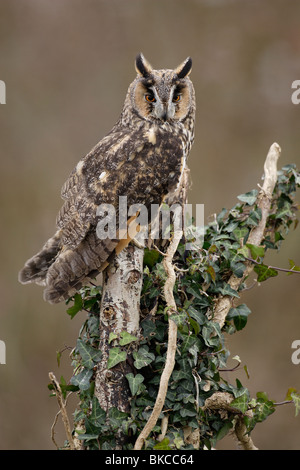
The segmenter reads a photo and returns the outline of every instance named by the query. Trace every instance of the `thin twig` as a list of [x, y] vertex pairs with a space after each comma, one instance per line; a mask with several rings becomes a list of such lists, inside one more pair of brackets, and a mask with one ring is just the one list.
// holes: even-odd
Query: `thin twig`
[[176, 309], [176, 304], [173, 295], [173, 290], [176, 279], [176, 277], [172, 261], [177, 249], [179, 243], [182, 237], [182, 232], [177, 231], [169, 246], [166, 254], [164, 257], [163, 263], [167, 274], [167, 278], [164, 287], [164, 291], [165, 299], [168, 307], [168, 312], [169, 318], [168, 322], [169, 326], [168, 339], [167, 355], [164, 369], [161, 376], [158, 393], [155, 404], [149, 419], [140, 434], [135, 443], [134, 450], [141, 450], [146, 439], [156, 424], [164, 404], [167, 392], [169, 379], [174, 369], [177, 338], [177, 325], [172, 319], [172, 314]]
[[276, 402], [275, 401], [274, 406], [279, 406], [293, 403], [293, 400], [286, 400], [284, 401], [280, 402]]
[[[55, 376], [52, 372], [49, 372], [49, 377], [54, 388], [55, 393], [58, 403], [62, 417], [62, 419], [67, 437], [70, 447], [71, 450], [76, 450], [73, 440], [70, 424], [67, 413], [66, 408], [66, 404], [64, 399], [62, 393], [60, 386]], [[56, 424], [57, 419], [56, 418], [54, 424]], [[53, 434], [53, 430], [52, 428], [52, 432]]]
[[[289, 269], [268, 265], [268, 269], [272, 269], [283, 272], [292, 273], [300, 274], [300, 271], [291, 269]], [[246, 257], [247, 260], [257, 265], [261, 265], [261, 263], [251, 258]]]
[[51, 428], [51, 438], [53, 442], [57, 449], [59, 449], [59, 447], [56, 441], [54, 435], [55, 437], [55, 427], [57, 423], [58, 417], [60, 415], [61, 411], [59, 410], [56, 414], [52, 425]]

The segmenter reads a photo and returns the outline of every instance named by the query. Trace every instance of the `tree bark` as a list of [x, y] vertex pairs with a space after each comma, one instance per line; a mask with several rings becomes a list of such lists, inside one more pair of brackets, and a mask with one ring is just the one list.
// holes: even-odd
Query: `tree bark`
[[[114, 341], [110, 342], [110, 333], [119, 335], [123, 330], [135, 336], [139, 335], [140, 300], [143, 278], [143, 260], [144, 248], [133, 242], [119, 253], [103, 273], [103, 290], [101, 303], [99, 328], [100, 336], [99, 348], [102, 352], [102, 359], [97, 368], [95, 380], [95, 394], [102, 409], [108, 412], [110, 408], [115, 407], [120, 411], [130, 412], [130, 391], [126, 375], [134, 371], [131, 362], [131, 355], [135, 346], [134, 343], [126, 347], [127, 355], [127, 360], [121, 362], [114, 367], [108, 368], [108, 363], [110, 349], [115, 346]], [[185, 204], [188, 185], [188, 169], [185, 169], [181, 183], [176, 192], [169, 195], [166, 201], [169, 205], [176, 203]], [[117, 448], [122, 448], [123, 438], [120, 434], [117, 438]], [[171, 328], [176, 325], [172, 321]], [[152, 245], [148, 242], [148, 247]]]
[[[127, 412], [130, 410], [129, 401], [130, 394], [128, 382], [125, 376], [128, 373], [133, 372], [130, 362], [130, 355], [132, 348], [131, 344], [126, 346], [127, 356], [127, 360], [119, 363], [115, 367], [109, 368], [107, 364], [110, 349], [114, 346], [114, 342], [110, 340], [110, 333], [116, 333], [118, 336], [123, 330], [137, 337], [139, 330], [139, 319], [140, 299], [143, 277], [143, 249], [135, 245], [130, 245], [114, 258], [114, 260], [104, 273], [103, 288], [103, 292], [100, 313], [100, 340], [99, 347], [103, 355], [96, 371], [95, 384], [95, 395], [98, 399], [101, 408], [107, 412], [110, 408], [115, 407], [120, 411]], [[120, 442], [121, 436], [118, 437]]]

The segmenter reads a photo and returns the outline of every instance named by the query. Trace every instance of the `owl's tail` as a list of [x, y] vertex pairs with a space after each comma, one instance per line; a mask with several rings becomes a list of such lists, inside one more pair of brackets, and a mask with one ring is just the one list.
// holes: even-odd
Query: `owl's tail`
[[75, 249], [62, 249], [56, 259], [49, 268], [46, 277], [46, 288], [44, 291], [44, 300], [53, 303], [57, 303], [63, 300], [67, 299], [82, 287], [86, 285], [101, 272], [106, 268], [119, 242], [119, 239], [109, 240], [99, 240], [95, 233], [90, 233], [88, 237], [81, 242]]
[[45, 286], [44, 293], [44, 299], [51, 303], [57, 303], [67, 299], [83, 286], [89, 283], [91, 279], [96, 277], [109, 263], [110, 257], [115, 253], [115, 249], [120, 242], [118, 239], [110, 240], [98, 240], [96, 233], [92, 233], [74, 249], [70, 249], [63, 245], [60, 230], [52, 238], [50, 238], [39, 252], [27, 261], [24, 267], [19, 273], [19, 280], [22, 284], [35, 283], [39, 285]]
[[[89, 232], [86, 238], [81, 241], [76, 247], [71, 248], [63, 244], [63, 235], [61, 231], [57, 231], [55, 235], [49, 239], [40, 252], [26, 262], [24, 267], [19, 274], [19, 281], [24, 284], [30, 283], [34, 283], [45, 286], [44, 295], [44, 299], [51, 303], [57, 303], [67, 299], [82, 287], [87, 284], [108, 266], [115, 254], [119, 254], [130, 242], [132, 239], [131, 235], [126, 236], [118, 231], [116, 239], [100, 239], [97, 235], [96, 230]], [[130, 218], [128, 223], [135, 223], [136, 214]], [[135, 229], [139, 231], [139, 226]]]
[[115, 239], [99, 239], [95, 230], [90, 231], [86, 238], [80, 242], [76, 248], [72, 249], [65, 247], [59, 252], [55, 260], [51, 265], [48, 270], [46, 278], [46, 288], [44, 291], [44, 299], [51, 303], [57, 303], [67, 299], [82, 287], [86, 285], [110, 264], [114, 256], [119, 254], [132, 240], [132, 235], [140, 231], [139, 223], [135, 220], [137, 216], [138, 213], [131, 217], [127, 222], [131, 227], [131, 233], [119, 231]]
[[49, 268], [55, 260], [61, 248], [61, 231], [57, 231], [53, 237], [48, 240], [40, 251], [26, 262], [24, 267], [19, 273], [19, 280], [22, 284], [35, 283], [39, 285], [46, 285], [46, 276]]

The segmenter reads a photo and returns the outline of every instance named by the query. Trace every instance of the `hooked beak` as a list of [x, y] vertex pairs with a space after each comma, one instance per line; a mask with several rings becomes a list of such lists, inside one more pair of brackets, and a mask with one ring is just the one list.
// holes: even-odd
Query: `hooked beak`
[[155, 108], [155, 117], [165, 122], [168, 120], [173, 118], [175, 113], [175, 108], [173, 103], [165, 103], [159, 102]]

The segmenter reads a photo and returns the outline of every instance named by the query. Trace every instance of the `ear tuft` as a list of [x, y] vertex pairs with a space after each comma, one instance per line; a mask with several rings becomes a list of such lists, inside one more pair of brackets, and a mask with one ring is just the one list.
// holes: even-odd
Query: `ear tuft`
[[175, 69], [175, 73], [176, 73], [179, 79], [182, 79], [189, 75], [191, 71], [192, 67], [192, 59], [189, 57]]
[[138, 74], [145, 78], [146, 78], [150, 75], [152, 71], [152, 67], [148, 61], [145, 58], [141, 52], [136, 58], [135, 63], [135, 67]]

